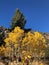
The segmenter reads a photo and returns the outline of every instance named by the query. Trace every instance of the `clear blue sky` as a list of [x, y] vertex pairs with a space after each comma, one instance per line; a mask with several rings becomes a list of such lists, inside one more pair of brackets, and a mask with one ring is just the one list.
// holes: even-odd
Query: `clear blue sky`
[[13, 16], [16, 9], [17, 8], [19, 8], [22, 13], [23, 11], [23, 13], [25, 16], [27, 20], [27, 23], [25, 27], [28, 28], [32, 28], [32, 30], [34, 30], [44, 32], [49, 32], [49, 0], [0, 0], [0, 25], [7, 27], [8, 27], [11, 25], [9, 24]]

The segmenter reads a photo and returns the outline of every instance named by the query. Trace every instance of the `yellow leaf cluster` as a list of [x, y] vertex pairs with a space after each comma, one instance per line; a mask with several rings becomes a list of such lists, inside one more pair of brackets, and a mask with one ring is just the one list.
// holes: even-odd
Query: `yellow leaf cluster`
[[21, 38], [24, 33], [25, 32], [21, 29], [19, 28], [21, 27], [15, 27], [14, 31], [9, 33], [8, 32], [8, 36], [4, 41], [7, 43], [11, 42], [10, 41], [14, 43], [15, 42], [16, 42]]
[[16, 26], [13, 32], [15, 33], [19, 33], [18, 32], [22, 34], [24, 31], [25, 30], [19, 29], [21, 28], [17, 26], [17, 28]]

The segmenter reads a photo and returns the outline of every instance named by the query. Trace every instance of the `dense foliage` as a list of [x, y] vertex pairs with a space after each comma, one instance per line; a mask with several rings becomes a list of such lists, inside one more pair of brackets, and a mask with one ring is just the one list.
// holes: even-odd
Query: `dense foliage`
[[[20, 27], [15, 27], [15, 28], [12, 32], [8, 33], [8, 37], [4, 40], [6, 42], [5, 46], [6, 50], [5, 48], [6, 53], [5, 51], [5, 56], [7, 56], [11, 57], [12, 56], [13, 57], [17, 55], [19, 58], [19, 56], [23, 59], [24, 58], [25, 59], [27, 57], [31, 58], [32, 56], [35, 57], [41, 57], [45, 55], [45, 50], [47, 47], [45, 39], [42, 34], [41, 34], [38, 32], [31, 33], [31, 31], [27, 33], [24, 33], [24, 29], [23, 31]], [[9, 51], [9, 49], [10, 49], [10, 50]]]

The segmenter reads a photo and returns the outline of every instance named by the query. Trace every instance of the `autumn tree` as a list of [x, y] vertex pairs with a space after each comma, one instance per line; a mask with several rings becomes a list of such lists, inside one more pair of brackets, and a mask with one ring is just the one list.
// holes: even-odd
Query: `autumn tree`
[[[17, 55], [19, 56], [21, 54], [21, 50], [22, 46], [21, 48], [22, 43], [22, 39], [24, 35], [24, 31], [21, 29], [19, 28], [21, 27], [15, 27], [15, 28], [12, 32], [8, 33], [8, 37], [4, 40], [6, 42], [5, 47], [6, 47], [6, 51], [7, 55], [6, 53], [7, 57], [9, 54], [10, 57], [14, 55], [18, 54]], [[9, 51], [9, 49], [10, 49], [10, 50]], [[11, 55], [11, 56], [10, 56], [10, 55]]]
[[26, 24], [26, 20], [23, 14], [21, 13], [19, 9], [17, 9], [13, 18], [12, 17], [11, 26], [13, 30], [16, 26], [19, 26], [20, 28], [24, 28], [25, 24]]
[[[45, 51], [46, 47], [47, 47], [45, 38], [44, 37], [41, 33], [37, 32], [31, 33], [32, 32], [28, 32], [25, 37], [22, 41], [23, 45], [23, 50], [27, 51], [28, 52], [30, 53], [28, 55], [32, 57], [32, 56], [35, 57], [39, 57], [37, 58], [44, 56], [45, 55]], [[25, 53], [25, 52], [24, 51], [24, 53]]]
[[[5, 46], [6, 48], [6, 52], [4, 53], [8, 53], [6, 55], [8, 56], [9, 54], [9, 57], [12, 57], [15, 55], [19, 56], [23, 59], [25, 59], [26, 57], [29, 58], [27, 57], [31, 58], [33, 56], [34, 57], [39, 57], [37, 58], [44, 56], [45, 55], [45, 51], [46, 47], [47, 47], [45, 38], [44, 37], [41, 33], [37, 32], [31, 33], [33, 32], [24, 33], [24, 29], [23, 31], [20, 27], [15, 27], [15, 28], [12, 32], [8, 33], [8, 37], [4, 40], [6, 42]], [[9, 49], [10, 49], [10, 50], [9, 51]], [[12, 56], [10, 56], [10, 55], [11, 55]]]

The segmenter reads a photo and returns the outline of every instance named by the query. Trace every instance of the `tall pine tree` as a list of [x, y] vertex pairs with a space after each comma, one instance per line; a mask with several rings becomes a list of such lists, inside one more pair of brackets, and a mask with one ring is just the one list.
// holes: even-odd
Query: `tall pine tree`
[[13, 29], [18, 26], [23, 29], [24, 29], [25, 23], [26, 25], [26, 20], [24, 16], [20, 11], [21, 10], [17, 9], [13, 18], [12, 17], [11, 28]]

